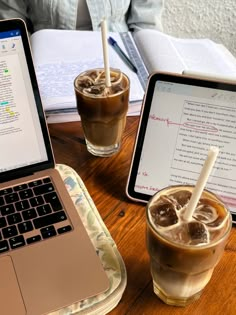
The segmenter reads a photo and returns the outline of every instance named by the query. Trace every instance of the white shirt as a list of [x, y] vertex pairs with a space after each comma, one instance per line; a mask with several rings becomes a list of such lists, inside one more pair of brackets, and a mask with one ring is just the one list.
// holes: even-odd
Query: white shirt
[[87, 0], [78, 0], [77, 14], [77, 18], [76, 29], [83, 30], [92, 30], [92, 23], [88, 8], [86, 1]]
[[[93, 30], [99, 30], [101, 21], [104, 17], [106, 18], [109, 32], [110, 31], [122, 32], [130, 30], [137, 30], [141, 28], [154, 28], [162, 30], [161, 17], [164, 1], [165, 0], [83, 0], [87, 2], [87, 6], [91, 20]], [[6, 0], [0, 0], [0, 19], [11, 18], [18, 17], [30, 22], [34, 27], [33, 31], [49, 28], [54, 29], [76, 29], [77, 25], [77, 17], [80, 6], [82, 6], [82, 10], [84, 13], [83, 4], [78, 0]], [[85, 18], [84, 21], [78, 20], [78, 24], [85, 26], [87, 22], [86, 14], [80, 18]]]

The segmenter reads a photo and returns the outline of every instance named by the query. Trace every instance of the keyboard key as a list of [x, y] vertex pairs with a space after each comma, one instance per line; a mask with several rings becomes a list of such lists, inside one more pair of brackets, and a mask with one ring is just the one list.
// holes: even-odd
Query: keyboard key
[[27, 190], [20, 191], [19, 194], [21, 199], [25, 199], [33, 197], [33, 193], [32, 189], [25, 189]]
[[1, 253], [5, 252], [9, 250], [9, 246], [7, 241], [5, 240], [1, 241], [0, 242], [0, 253]]
[[36, 229], [44, 227], [63, 221], [67, 219], [66, 215], [64, 211], [60, 211], [52, 214], [47, 215], [37, 218], [33, 220], [33, 223]]
[[17, 225], [18, 227], [19, 232], [22, 234], [33, 230], [33, 228], [34, 230], [33, 225], [31, 221], [26, 221], [21, 223], [20, 223]]
[[7, 205], [0, 207], [0, 212], [2, 216], [4, 216], [10, 214], [15, 213], [15, 209], [13, 205], [11, 204], [9, 205]]
[[13, 226], [6, 227], [2, 229], [2, 231], [4, 238], [8, 238], [16, 236], [18, 233], [17, 229], [15, 225], [11, 225]]
[[51, 178], [49, 177], [45, 178], [43, 180], [44, 183], [48, 183], [51, 182]]
[[5, 217], [1, 217], [0, 220], [0, 228], [2, 228], [6, 226], [7, 225], [7, 221], [6, 221]]
[[4, 205], [5, 203], [4, 198], [0, 196], [0, 206]]
[[27, 244], [31, 244], [39, 241], [42, 239], [40, 235], [36, 235], [32, 237], [26, 239]]
[[20, 213], [13, 213], [15, 214], [8, 215], [7, 218], [8, 225], [11, 225], [22, 222], [22, 218]]
[[52, 211], [52, 210], [49, 204], [45, 204], [47, 205], [38, 206], [36, 209], [39, 216], [45, 215], [51, 213]]
[[9, 194], [5, 196], [5, 200], [7, 204], [9, 204], [15, 202], [19, 200], [19, 195], [16, 193], [11, 193], [13, 194]]
[[44, 196], [46, 202], [51, 204], [51, 206], [53, 210], [53, 211], [57, 211], [62, 210], [62, 206], [60, 201], [56, 193], [57, 192], [54, 192], [46, 194]]
[[34, 192], [34, 193], [36, 196], [46, 194], [44, 193], [48, 193], [54, 191], [54, 187], [52, 183], [49, 183], [41, 185], [37, 187], [35, 187], [33, 188]]
[[23, 236], [21, 235], [19, 236], [17, 236], [9, 239], [9, 241], [11, 249], [13, 249], [24, 246], [25, 245], [25, 241]]
[[44, 204], [44, 201], [42, 196], [36, 196], [38, 197], [34, 197], [30, 199], [30, 203], [32, 207], [34, 207]]
[[55, 226], [50, 225], [52, 226], [49, 226], [45, 228], [40, 229], [41, 234], [43, 238], [44, 239], [49, 238], [53, 236], [57, 235], [56, 231], [54, 227]]
[[19, 191], [27, 188], [29, 186], [26, 184], [20, 184], [22, 185], [14, 186], [13, 190], [15, 191]]
[[29, 220], [37, 217], [37, 214], [35, 209], [33, 208], [26, 210], [22, 212], [22, 217], [23, 215], [24, 220]]
[[25, 210], [30, 208], [30, 204], [29, 204], [28, 200], [25, 200], [17, 202], [16, 201], [15, 206], [17, 211], [20, 211]]
[[69, 225], [62, 227], [58, 229], [57, 230], [58, 234], [62, 234], [72, 230], [72, 227]]
[[33, 181], [29, 183], [28, 184], [29, 187], [34, 187], [38, 186], [42, 184], [42, 180], [36, 180], [34, 181]]
[[13, 189], [12, 188], [8, 188], [6, 189], [0, 190], [0, 196], [2, 196], [13, 192]]

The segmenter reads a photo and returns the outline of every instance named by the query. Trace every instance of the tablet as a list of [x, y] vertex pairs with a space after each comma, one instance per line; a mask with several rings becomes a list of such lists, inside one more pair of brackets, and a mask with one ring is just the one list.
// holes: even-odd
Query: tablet
[[210, 146], [218, 146], [220, 151], [206, 188], [218, 194], [229, 206], [232, 211], [236, 213], [236, 83], [223, 82], [210, 79], [202, 79], [167, 73], [155, 73], [150, 76], [143, 102], [139, 125], [129, 173], [126, 190], [127, 195], [133, 200], [147, 202], [154, 193], [167, 186], [181, 184], [195, 184], [207, 155]]

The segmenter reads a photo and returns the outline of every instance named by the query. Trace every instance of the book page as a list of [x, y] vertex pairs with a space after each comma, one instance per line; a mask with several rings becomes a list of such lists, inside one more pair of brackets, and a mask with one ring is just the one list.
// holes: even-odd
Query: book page
[[[95, 68], [104, 67], [103, 60], [102, 44], [101, 33], [92, 31], [49, 30], [42, 30], [35, 33], [31, 36], [31, 42], [33, 57], [43, 105], [45, 110], [52, 110], [68, 108], [76, 108], [73, 82], [76, 76], [85, 70]], [[130, 94], [130, 108], [129, 113], [132, 113], [132, 104], [137, 105], [137, 102], [141, 104], [144, 92], [137, 76], [121, 59], [111, 46], [109, 46], [109, 51], [110, 67], [117, 68], [126, 74], [129, 78], [131, 83]], [[118, 33], [110, 33], [124, 51], [126, 51], [122, 41]]]
[[134, 39], [149, 73], [155, 71], [166, 71], [170, 72], [181, 73], [185, 70], [197, 71], [205, 73], [212, 73], [232, 76], [236, 76], [236, 64], [235, 59], [226, 48], [222, 49], [219, 45], [208, 39], [187, 39], [175, 38], [155, 30], [142, 30], [134, 33]]

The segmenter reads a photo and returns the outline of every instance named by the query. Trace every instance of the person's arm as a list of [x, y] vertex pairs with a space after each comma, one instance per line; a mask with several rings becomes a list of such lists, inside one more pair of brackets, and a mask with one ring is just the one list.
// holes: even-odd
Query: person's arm
[[27, 16], [27, 10], [26, 1], [22, 0], [1, 0], [0, 3], [0, 19], [20, 18], [26, 20]]
[[150, 28], [155, 29], [162, 30], [162, 28], [161, 17], [164, 4], [164, 0], [131, 0], [130, 8], [128, 14], [127, 19], [127, 23], [130, 30], [137, 30], [143, 28]]
[[32, 30], [32, 25], [28, 18], [27, 9], [27, 1], [25, 0], [0, 0], [0, 19], [4, 19], [19, 18], [23, 19], [26, 23], [29, 31], [31, 32]]

